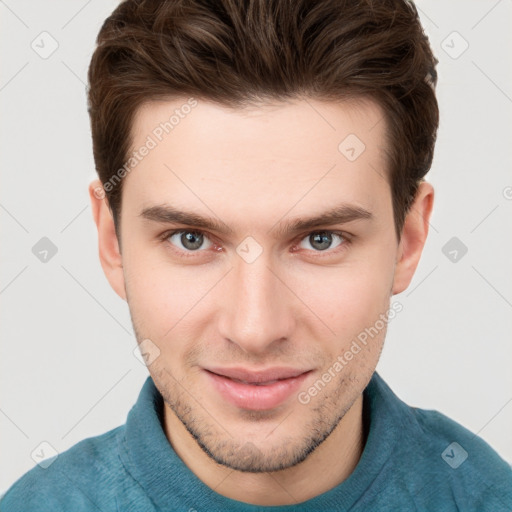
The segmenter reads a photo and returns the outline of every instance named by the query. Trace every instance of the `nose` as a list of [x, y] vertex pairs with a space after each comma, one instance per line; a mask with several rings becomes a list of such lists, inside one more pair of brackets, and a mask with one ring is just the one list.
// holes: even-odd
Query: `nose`
[[294, 327], [295, 318], [293, 312], [294, 305], [292, 292], [284, 285], [278, 271], [271, 267], [268, 260], [263, 253], [256, 261], [249, 263], [240, 258], [236, 260], [222, 291], [223, 295], [219, 327], [221, 336], [239, 346], [245, 352], [258, 355], [277, 351], [275, 346], [290, 338]]

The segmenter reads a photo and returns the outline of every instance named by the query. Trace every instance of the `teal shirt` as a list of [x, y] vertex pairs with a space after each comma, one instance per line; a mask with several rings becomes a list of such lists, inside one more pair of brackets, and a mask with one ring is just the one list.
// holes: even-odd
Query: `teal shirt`
[[163, 401], [150, 376], [145, 382], [136, 403], [129, 412], [126, 424], [99, 436], [85, 439], [59, 455], [46, 469], [36, 466], [20, 478], [0, 500], [0, 512], [93, 512], [129, 512], [180, 511], [184, 512], [329, 511], [456, 511], [495, 512], [512, 510], [512, 468], [481, 439], [439, 412], [410, 407], [395, 395], [378, 374], [374, 374], [364, 393], [363, 413], [369, 430], [362, 457], [350, 477], [334, 488], [305, 502], [286, 506], [267, 507], [251, 505], [223, 497], [200, 481], [186, 466], [171, 447], [162, 428]]

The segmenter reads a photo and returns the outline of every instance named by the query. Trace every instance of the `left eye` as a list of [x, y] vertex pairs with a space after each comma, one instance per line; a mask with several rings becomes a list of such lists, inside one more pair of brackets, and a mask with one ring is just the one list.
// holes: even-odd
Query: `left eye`
[[[207, 249], [211, 247], [212, 243], [203, 233], [196, 231], [179, 231], [169, 235], [168, 239], [173, 245], [177, 245], [181, 249], [187, 251], [194, 252], [200, 249]], [[206, 247], [202, 247], [206, 240], [207, 244]]]
[[[328, 249], [332, 249], [342, 244], [345, 238], [340, 234], [335, 233], [328, 231], [320, 231], [318, 232], [311, 233], [304, 238], [299, 245], [301, 248], [310, 249], [311, 247], [316, 251], [324, 251]], [[333, 239], [338, 241], [333, 247]], [[305, 242], [311, 246], [309, 247], [303, 245]]]

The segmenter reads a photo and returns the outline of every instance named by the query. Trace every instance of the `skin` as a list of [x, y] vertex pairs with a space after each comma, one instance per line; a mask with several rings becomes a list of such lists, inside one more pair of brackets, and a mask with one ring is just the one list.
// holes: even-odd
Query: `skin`
[[[306, 392], [349, 348], [354, 339], [389, 310], [391, 297], [409, 287], [427, 237], [434, 192], [430, 184], [422, 181], [398, 242], [396, 237], [385, 153], [385, 124], [380, 106], [369, 100], [334, 102], [299, 99], [236, 111], [203, 100], [125, 177], [121, 215], [121, 252], [107, 200], [98, 198], [93, 191], [102, 184], [96, 179], [89, 188], [98, 235], [101, 265], [114, 291], [128, 303], [138, 343], [147, 338], [160, 353], [147, 369], [165, 400], [164, 427], [168, 440], [182, 460], [206, 485], [228, 498], [259, 505], [285, 505], [304, 501], [329, 490], [346, 479], [356, 467], [364, 448], [361, 396], [376, 367], [385, 338], [385, 327], [307, 404], [299, 402], [296, 392], [272, 410], [256, 411], [234, 406], [211, 385], [205, 367], [219, 366], [258, 369], [282, 366], [311, 370], [299, 389]], [[156, 222], [141, 217], [142, 209], [166, 203], [223, 222], [233, 230], [230, 235], [203, 230], [203, 245], [194, 251], [179, 236], [161, 237], [173, 229], [198, 230], [182, 224]], [[311, 217], [343, 203], [370, 210], [371, 218], [321, 226], [295, 234], [278, 234], [276, 227], [292, 219]], [[133, 149], [140, 147], [154, 128], [187, 99], [148, 103], [139, 110], [133, 124]], [[367, 147], [352, 163], [337, 148], [348, 134], [355, 134]], [[235, 250], [248, 235], [256, 240], [263, 252], [249, 264]], [[323, 251], [310, 235], [326, 230], [344, 232], [343, 238], [332, 235]]]

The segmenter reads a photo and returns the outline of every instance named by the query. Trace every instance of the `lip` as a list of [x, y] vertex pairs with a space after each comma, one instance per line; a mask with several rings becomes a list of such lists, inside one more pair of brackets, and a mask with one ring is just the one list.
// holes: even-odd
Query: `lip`
[[221, 396], [237, 407], [252, 410], [269, 410], [279, 406], [295, 393], [312, 370], [308, 370], [280, 367], [262, 370], [252, 371], [242, 368], [211, 368], [205, 369], [205, 374]]

